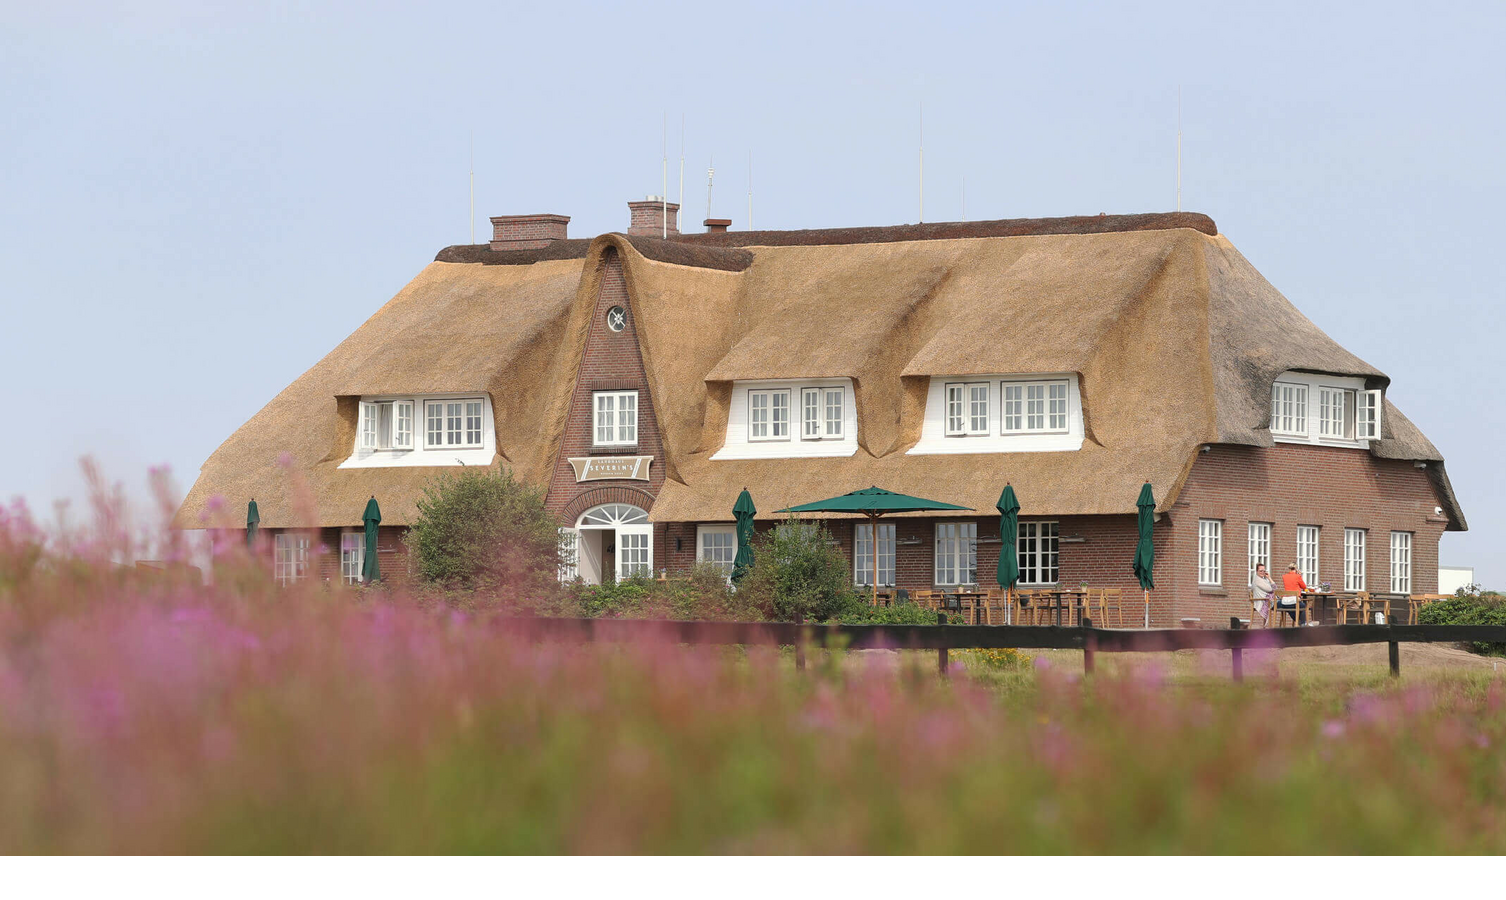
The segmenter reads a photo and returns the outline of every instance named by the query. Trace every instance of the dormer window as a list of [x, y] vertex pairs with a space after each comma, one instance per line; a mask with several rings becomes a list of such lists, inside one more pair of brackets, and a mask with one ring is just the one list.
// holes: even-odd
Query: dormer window
[[712, 460], [852, 456], [857, 450], [858, 427], [854, 385], [851, 379], [840, 377], [813, 378], [734, 382], [723, 445], [712, 456]]
[[482, 404], [480, 400], [443, 400], [425, 402], [426, 434], [426, 446], [430, 448], [457, 448], [478, 447], [482, 446]]
[[802, 388], [802, 419], [801, 440], [843, 440], [845, 431], [845, 392], [842, 387]]
[[791, 389], [778, 390], [757, 390], [748, 392], [748, 441], [788, 441], [790, 437], [790, 417]]
[[1287, 372], [1272, 385], [1270, 429], [1275, 440], [1287, 442], [1320, 443], [1352, 443], [1380, 438], [1382, 391], [1364, 390], [1362, 379], [1353, 377], [1315, 375]]
[[1085, 433], [1077, 375], [1070, 373], [1033, 375], [973, 375], [956, 378], [931, 376], [920, 440], [907, 453], [918, 454], [1074, 451], [1080, 449]]
[[377, 402], [361, 402], [360, 407], [360, 419], [358, 427], [360, 438], [360, 448], [364, 450], [411, 450], [414, 446], [414, 401], [381, 401]]

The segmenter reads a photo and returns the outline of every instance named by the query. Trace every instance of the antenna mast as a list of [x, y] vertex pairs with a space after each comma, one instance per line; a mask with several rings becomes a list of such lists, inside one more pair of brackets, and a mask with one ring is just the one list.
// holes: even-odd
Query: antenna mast
[[714, 156], [709, 160], [708, 169], [707, 210], [706, 218], [710, 220], [712, 213], [712, 194], [714, 174]]
[[661, 187], [661, 237], [667, 240], [667, 111], [664, 114], [661, 138], [662, 169], [661, 174], [662, 178]]
[[1182, 92], [1180, 84], [1178, 90], [1178, 110], [1176, 143], [1177, 155], [1176, 184], [1176, 209], [1179, 213], [1182, 209], [1182, 100], [1181, 96]]
[[469, 185], [469, 209], [470, 243], [475, 245], [474, 234], [474, 133], [472, 129], [470, 139], [470, 162]]
[[679, 191], [679, 201], [680, 213], [684, 212], [684, 180], [685, 158], [684, 148], [685, 140], [685, 116], [682, 112], [682, 122], [680, 148]]
[[750, 149], [748, 156], [748, 230], [753, 231], [753, 175], [752, 154]]
[[924, 223], [924, 189], [923, 185], [924, 173], [923, 142], [923, 101], [920, 105], [919, 120], [919, 222]]

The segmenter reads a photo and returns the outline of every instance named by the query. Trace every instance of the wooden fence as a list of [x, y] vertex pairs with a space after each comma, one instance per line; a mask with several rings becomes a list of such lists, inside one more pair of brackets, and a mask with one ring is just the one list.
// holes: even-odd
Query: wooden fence
[[973, 649], [1075, 649], [1084, 651], [1085, 672], [1093, 672], [1096, 653], [1159, 652], [1194, 649], [1230, 651], [1234, 679], [1242, 679], [1242, 651], [1378, 643], [1388, 643], [1391, 675], [1399, 675], [1399, 643], [1506, 642], [1506, 626], [1410, 625], [1343, 625], [1252, 630], [1241, 628], [1235, 618], [1230, 629], [1123, 630], [1094, 628], [1090, 620], [1082, 627], [1029, 626], [947, 625], [940, 613], [938, 625], [831, 625], [618, 619], [521, 618], [505, 620], [505, 629], [536, 640], [623, 642], [649, 640], [708, 645], [790, 645], [795, 648], [797, 666], [803, 669], [805, 648], [922, 650], [937, 651], [939, 672], [946, 675], [948, 650]]

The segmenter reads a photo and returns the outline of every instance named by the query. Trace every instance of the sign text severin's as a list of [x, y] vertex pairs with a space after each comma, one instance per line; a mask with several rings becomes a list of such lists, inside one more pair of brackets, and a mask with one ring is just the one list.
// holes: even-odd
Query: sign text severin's
[[574, 470], [577, 482], [618, 479], [649, 480], [650, 466], [653, 456], [639, 456], [637, 457], [602, 457], [568, 458]]

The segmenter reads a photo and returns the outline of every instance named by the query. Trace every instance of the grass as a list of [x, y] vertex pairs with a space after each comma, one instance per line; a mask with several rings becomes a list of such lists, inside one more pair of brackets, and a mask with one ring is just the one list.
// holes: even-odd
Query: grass
[[1393, 682], [1380, 671], [1336, 679], [1297, 669], [1236, 684], [1192, 654], [1133, 659], [1100, 656], [1100, 673], [1085, 680], [1079, 654], [1048, 652], [1017, 663], [959, 653], [951, 679], [936, 678], [934, 654], [812, 652], [806, 673], [795, 673], [788, 654], [765, 649], [533, 644], [517, 638], [501, 619], [417, 603], [399, 594], [275, 588], [232, 547], [222, 557], [214, 588], [112, 567], [108, 540], [65, 551], [41, 546], [15, 516], [0, 519], [0, 853], [1506, 853], [1506, 683], [1490, 673], [1427, 672]]

